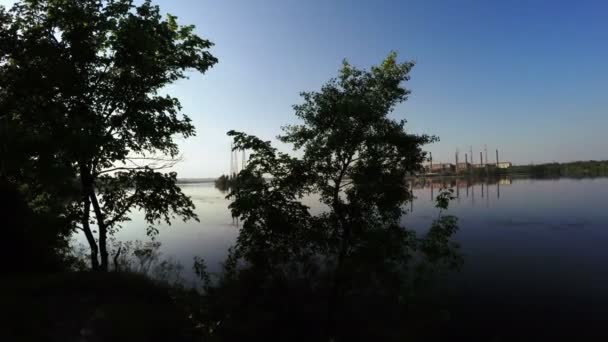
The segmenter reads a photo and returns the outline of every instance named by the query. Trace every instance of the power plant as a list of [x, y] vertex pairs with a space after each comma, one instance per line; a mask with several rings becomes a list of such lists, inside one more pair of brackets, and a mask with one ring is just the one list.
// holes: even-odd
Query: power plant
[[[244, 150], [236, 150], [234, 149], [232, 143], [230, 149], [231, 153], [230, 168], [230, 173], [229, 175], [232, 179], [232, 177], [236, 177], [237, 174], [246, 167], [247, 163], [246, 155], [246, 151]], [[242, 152], [242, 158], [241, 163], [239, 166], [239, 152]]]
[[468, 172], [473, 172], [474, 169], [484, 169], [488, 170], [493, 169], [507, 169], [512, 167], [512, 163], [508, 161], [499, 161], [499, 150], [496, 148], [496, 158], [495, 162], [490, 162], [488, 159], [488, 154], [487, 145], [484, 145], [483, 150], [479, 150], [479, 163], [474, 163], [473, 156], [473, 148], [471, 145], [469, 149], [469, 154], [465, 153], [465, 159], [463, 163], [459, 159], [459, 150], [456, 148], [454, 163], [445, 163], [439, 162], [433, 163], [432, 155], [429, 151], [429, 164], [424, 167], [424, 171], [425, 175], [452, 174], [465, 174]]

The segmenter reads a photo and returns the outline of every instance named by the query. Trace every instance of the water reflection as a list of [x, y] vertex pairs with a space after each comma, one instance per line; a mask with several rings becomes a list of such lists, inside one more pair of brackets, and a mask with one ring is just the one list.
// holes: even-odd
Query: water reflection
[[[475, 188], [477, 188], [481, 195], [485, 200], [486, 207], [490, 206], [490, 196], [500, 199], [501, 191], [500, 187], [513, 184], [513, 179], [509, 178], [486, 178], [482, 179], [468, 178], [460, 178], [451, 177], [447, 178], [424, 178], [414, 179], [410, 181], [410, 187], [412, 191], [421, 190], [428, 190], [430, 203], [435, 201], [438, 189], [446, 188], [454, 190], [456, 202], [460, 203], [463, 198], [475, 205]], [[410, 211], [413, 211], [413, 202], [410, 205]]]
[[[480, 248], [476, 246], [491, 246], [500, 238], [504, 244], [505, 239], [496, 236], [499, 232], [507, 236], [507, 242], [522, 236], [521, 225], [512, 225], [508, 222], [530, 222], [525, 233], [529, 235], [534, 231], [541, 235], [525, 237], [529, 240], [523, 245], [518, 241], [511, 247], [521, 251], [525, 246], [533, 256], [547, 249], [534, 249], [532, 243], [539, 243], [546, 247], [548, 241], [558, 240], [565, 246], [571, 241], [579, 241], [577, 245], [584, 245], [588, 238], [591, 247], [603, 240], [602, 251], [608, 243], [608, 230], [602, 229], [608, 226], [608, 213], [605, 209], [604, 195], [608, 189], [608, 179], [587, 179], [535, 180], [514, 178], [478, 180], [468, 179], [435, 179], [411, 180], [410, 184], [416, 199], [408, 205], [411, 214], [403, 217], [403, 223], [420, 230], [427, 228], [433, 217], [433, 202], [440, 187], [453, 188], [459, 199], [452, 202], [449, 211], [460, 218], [461, 228], [459, 239], [465, 249], [493, 253], [490, 248]], [[213, 183], [180, 185], [184, 192], [193, 198], [201, 222], [176, 222], [171, 226], [160, 226], [158, 239], [163, 242], [162, 253], [189, 264], [195, 255], [203, 256], [208, 262], [211, 270], [217, 270], [238, 233], [228, 209], [229, 201], [225, 199], [225, 194], [216, 189]], [[142, 214], [134, 212], [131, 220], [117, 235], [118, 240], [147, 240]], [[556, 227], [560, 227], [560, 232], [569, 232], [573, 223], [586, 222], [583, 229], [585, 234], [576, 236], [542, 235], [543, 229], [550, 229], [555, 234]], [[303, 200], [314, 214], [326, 210], [314, 195]], [[479, 200], [483, 184], [484, 198], [481, 207]], [[86, 243], [84, 236], [77, 236], [81, 242]]]
[[513, 177], [502, 179], [429, 179], [412, 182], [416, 199], [411, 214], [403, 218], [402, 223], [415, 229], [423, 229], [433, 217], [431, 202], [440, 187], [452, 188], [460, 197], [451, 204], [450, 213], [458, 217], [461, 228], [456, 237], [461, 244], [465, 256], [464, 269], [444, 283], [467, 306], [471, 301], [477, 304], [475, 311], [471, 308], [458, 313], [491, 324], [497, 324], [486, 318], [500, 311], [503, 318], [513, 320], [555, 319], [564, 322], [587, 322], [608, 316], [608, 273], [604, 272], [605, 262], [608, 258], [608, 213], [604, 199], [608, 186], [608, 178], [566, 179], [530, 179]]
[[[463, 248], [465, 263], [459, 278], [452, 281], [470, 293], [499, 292], [529, 294], [535, 291], [562, 296], [607, 295], [608, 273], [602, 271], [608, 258], [608, 213], [605, 202], [605, 194], [608, 190], [608, 178], [547, 180], [512, 178], [483, 180], [451, 179], [411, 180], [410, 185], [417, 199], [408, 204], [410, 213], [402, 219], [402, 224], [418, 231], [425, 231], [436, 216], [432, 201], [441, 187], [452, 187], [460, 198], [451, 203], [449, 212], [459, 218], [460, 228], [456, 238]], [[158, 240], [162, 242], [161, 253], [167, 257], [173, 257], [184, 265], [191, 265], [194, 256], [202, 256], [207, 262], [211, 272], [218, 271], [238, 233], [238, 228], [233, 224], [225, 195], [216, 189], [213, 183], [183, 185], [182, 190], [193, 198], [201, 222], [176, 222], [171, 226], [160, 226]], [[139, 213], [134, 213], [131, 220], [115, 237], [120, 240], [147, 240], [143, 219]], [[324, 210], [316, 197], [312, 196], [304, 200], [315, 214]], [[191, 277], [190, 267], [184, 267], [184, 278]], [[479, 201], [483, 185], [484, 202]], [[86, 243], [84, 237], [79, 236], [81, 242]]]
[[[425, 232], [437, 214], [432, 202], [440, 188], [452, 188], [458, 198], [451, 203], [448, 213], [458, 217], [460, 229], [455, 237], [462, 247], [465, 257], [463, 269], [459, 273], [450, 275], [442, 285], [458, 299], [461, 311], [452, 311], [455, 323], [457, 317], [469, 317], [473, 320], [485, 321], [489, 326], [495, 323], [486, 320], [494, 314], [502, 314], [505, 319], [518, 319], [525, 316], [533, 321], [535, 315], [552, 318], [591, 320], [608, 317], [608, 272], [604, 271], [608, 253], [608, 212], [604, 196], [608, 191], [608, 178], [582, 179], [553, 179], [547, 180], [518, 178], [480, 179], [429, 179], [411, 180], [409, 184], [417, 199], [408, 204], [409, 213], [402, 218], [401, 224], [420, 233]], [[201, 222], [176, 223], [172, 226], [159, 227], [162, 257], [172, 257], [185, 266], [183, 272], [184, 278], [194, 277], [190, 266], [195, 255], [205, 259], [212, 273], [220, 270], [221, 263], [225, 261], [228, 248], [233, 245], [239, 230], [233, 223], [225, 194], [216, 189], [212, 183], [182, 185], [185, 193], [192, 196]], [[121, 240], [146, 240], [145, 225], [140, 214], [134, 213], [132, 219], [116, 237]], [[303, 200], [314, 214], [326, 210], [314, 195]], [[475, 309], [470, 306], [471, 302], [477, 303]]]

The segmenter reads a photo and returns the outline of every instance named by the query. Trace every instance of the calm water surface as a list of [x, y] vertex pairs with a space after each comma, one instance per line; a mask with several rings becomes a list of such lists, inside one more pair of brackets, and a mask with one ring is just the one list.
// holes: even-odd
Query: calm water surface
[[[596, 179], [580, 179], [538, 180], [518, 179], [476, 184], [453, 180], [443, 185], [438, 181], [414, 186], [416, 199], [410, 208], [411, 212], [401, 220], [403, 224], [423, 233], [437, 215], [433, 200], [441, 186], [452, 187], [458, 197], [451, 203], [449, 213], [459, 217], [460, 229], [456, 237], [465, 255], [464, 267], [453, 280], [459, 288], [477, 293], [504, 293], [510, 296], [543, 295], [568, 297], [582, 294], [608, 296], [608, 205], [604, 197], [608, 192], [608, 178]], [[175, 222], [170, 226], [159, 227], [160, 233], [157, 238], [162, 244], [161, 250], [164, 257], [170, 257], [184, 264], [184, 277], [193, 277], [191, 267], [194, 256], [202, 256], [206, 261], [211, 272], [218, 271], [238, 232], [227, 207], [229, 203], [225, 196], [210, 183], [181, 185], [183, 191], [193, 199], [200, 222]], [[133, 219], [115, 236], [120, 240], [149, 240], [145, 235], [145, 225], [140, 214], [134, 214]], [[307, 198], [307, 204], [315, 211], [323, 210], [316, 198]], [[84, 242], [84, 237], [79, 237], [79, 241]]]

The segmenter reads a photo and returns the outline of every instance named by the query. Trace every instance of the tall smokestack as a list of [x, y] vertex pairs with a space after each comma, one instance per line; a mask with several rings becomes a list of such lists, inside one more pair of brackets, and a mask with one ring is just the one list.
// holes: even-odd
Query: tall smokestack
[[430, 167], [432, 170], [433, 163], [432, 152], [429, 152], [430, 163]]
[[498, 167], [499, 162], [499, 158], [498, 149], [496, 149], [496, 166]]
[[485, 160], [486, 166], [488, 163], [488, 157], [487, 150], [487, 146], [488, 145], [484, 144]]
[[483, 153], [484, 152], [480, 151], [480, 165], [483, 166]]
[[472, 146], [470, 146], [470, 152], [471, 160], [471, 164], [474, 164], [474, 158]]
[[465, 153], [465, 165], [468, 165], [468, 154]]

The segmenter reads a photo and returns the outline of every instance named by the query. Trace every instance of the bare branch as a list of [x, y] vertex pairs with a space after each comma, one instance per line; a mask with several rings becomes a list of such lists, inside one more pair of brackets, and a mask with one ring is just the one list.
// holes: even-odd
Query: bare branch
[[354, 183], [355, 182], [351, 181], [340, 185], [339, 187], [340, 189], [344, 187], [348, 186]]
[[143, 160], [160, 161], [164, 161], [177, 162], [182, 161], [182, 156], [180, 156], [177, 158], [169, 158], [149, 157], [135, 157], [127, 156], [126, 160]]
[[96, 173], [96, 175], [100, 175], [116, 171], [127, 170], [125, 171], [131, 170], [135, 170], [144, 169], [147, 167], [119, 167], [115, 168], [107, 169]]
[[128, 167], [119, 167], [103, 170], [97, 173], [96, 174], [96, 175], [100, 175], [116, 171], [121, 171], [142, 170], [160, 170], [170, 168], [175, 165], [173, 164], [169, 165], [164, 165], [156, 166], [152, 165]]
[[[119, 171], [144, 170], [161, 170], [170, 168], [174, 166], [182, 160], [181, 156], [174, 159], [169, 159], [150, 157], [129, 157], [125, 159], [124, 164], [129, 163], [134, 166], [125, 166], [115, 167], [97, 172], [96, 176], [112, 172]], [[150, 161], [150, 163], [144, 164], [138, 161]]]

